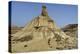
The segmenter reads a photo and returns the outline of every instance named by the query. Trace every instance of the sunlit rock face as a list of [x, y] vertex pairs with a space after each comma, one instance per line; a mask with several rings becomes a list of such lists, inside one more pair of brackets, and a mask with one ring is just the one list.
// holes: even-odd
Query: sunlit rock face
[[67, 44], [66, 42], [67, 46], [65, 47], [70, 48], [68, 47], [73, 48], [78, 48], [78, 24], [71, 24], [67, 25], [63, 28], [62, 29], [65, 33], [66, 35], [70, 36], [70, 39], [68, 41], [72, 43]]
[[57, 27], [54, 21], [55, 20], [52, 20], [49, 16], [46, 8], [48, 8], [46, 6], [42, 6], [42, 11], [40, 16], [35, 17], [35, 19], [34, 19], [30, 22], [22, 29], [18, 32], [17, 33], [10, 35], [13, 36], [12, 39], [12, 52], [20, 52], [35, 51], [50, 50], [56, 50], [69, 49], [68, 47], [68, 43], [71, 43], [72, 39], [71, 41], [70, 36], [65, 34], [61, 29]]

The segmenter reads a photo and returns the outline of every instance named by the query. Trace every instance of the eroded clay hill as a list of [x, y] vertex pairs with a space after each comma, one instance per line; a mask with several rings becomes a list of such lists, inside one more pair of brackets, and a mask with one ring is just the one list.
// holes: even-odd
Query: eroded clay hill
[[27, 52], [32, 51], [36, 51], [51, 50], [56, 50], [69, 49], [73, 49], [70, 47], [72, 47], [71, 43], [72, 45], [72, 40], [69, 39], [71, 39], [70, 36], [66, 35], [63, 31], [56, 26], [55, 21], [50, 18], [47, 11], [46, 6], [42, 6], [42, 11], [40, 16], [35, 17], [35, 19], [34, 19], [30, 22], [22, 29], [18, 32], [14, 34], [10, 35], [12, 36], [11, 39], [11, 48], [12, 46], [11, 51], [14, 52], [25, 52], [29, 51]]

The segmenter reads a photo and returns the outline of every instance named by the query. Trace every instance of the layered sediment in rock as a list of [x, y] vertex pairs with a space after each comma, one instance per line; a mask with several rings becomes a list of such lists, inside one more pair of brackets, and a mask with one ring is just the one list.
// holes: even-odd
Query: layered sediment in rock
[[[35, 51], [50, 50], [63, 49], [67, 49], [65, 47], [67, 46], [65, 45], [69, 45], [65, 43], [68, 42], [69, 44], [68, 40], [70, 40], [70, 36], [66, 35], [62, 30], [57, 27], [54, 21], [55, 20], [53, 20], [48, 16], [48, 12], [47, 11], [46, 6], [42, 6], [42, 10], [41, 15], [32, 20], [31, 22], [26, 25], [23, 29], [16, 33], [12, 35], [12, 52], [22, 52], [31, 51]], [[19, 49], [16, 49], [17, 48]]]

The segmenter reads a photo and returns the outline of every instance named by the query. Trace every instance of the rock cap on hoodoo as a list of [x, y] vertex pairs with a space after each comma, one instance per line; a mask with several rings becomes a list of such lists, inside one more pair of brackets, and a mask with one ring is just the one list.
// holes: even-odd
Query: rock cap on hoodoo
[[42, 10], [41, 15], [44, 16], [48, 16], [48, 13], [46, 9], [47, 7], [44, 5], [42, 5]]

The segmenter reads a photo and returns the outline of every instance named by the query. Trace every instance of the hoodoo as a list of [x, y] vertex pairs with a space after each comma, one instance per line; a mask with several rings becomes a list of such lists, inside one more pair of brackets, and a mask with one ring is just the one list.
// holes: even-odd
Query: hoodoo
[[[69, 35], [68, 37], [62, 30], [57, 27], [54, 21], [55, 20], [52, 20], [49, 16], [47, 10], [47, 8], [44, 4], [42, 7], [42, 11], [40, 16], [35, 17], [35, 19], [34, 19], [30, 22], [20, 31], [15, 34], [11, 35], [14, 37], [12, 37], [12, 41], [17, 42], [18, 43], [11, 45], [13, 46], [12, 49], [13, 53], [14, 51], [19, 52], [20, 50], [20, 52], [24, 50], [25, 51], [38, 51], [43, 50], [54, 49], [52, 50], [59, 49], [64, 49], [65, 45], [66, 47], [65, 41], [69, 39]], [[28, 46], [24, 48], [23, 45], [27, 45]], [[16, 49], [17, 45], [19, 49]]]

